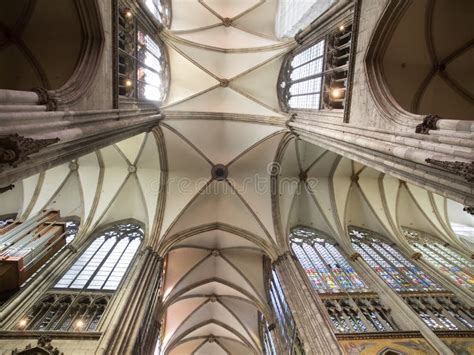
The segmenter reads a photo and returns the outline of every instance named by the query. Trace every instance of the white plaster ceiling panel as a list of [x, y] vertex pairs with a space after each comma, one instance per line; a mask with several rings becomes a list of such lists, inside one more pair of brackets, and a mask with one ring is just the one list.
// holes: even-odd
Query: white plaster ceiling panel
[[176, 331], [183, 322], [198, 308], [208, 301], [208, 297], [195, 297], [193, 298], [188, 298], [179, 300], [168, 307], [166, 319], [166, 325], [164, 333], [163, 344], [166, 345], [174, 335]]
[[209, 281], [197, 286], [191, 290], [183, 293], [183, 297], [191, 296], [210, 295], [216, 295], [234, 297], [238, 297], [249, 300], [253, 299], [247, 294], [242, 292], [229, 282], [221, 281], [223, 280], [217, 281], [211, 280]]
[[258, 35], [264, 37], [272, 38], [276, 39], [275, 28], [275, 21], [278, 3], [278, 0], [266, 0], [253, 10], [234, 20], [233, 25], [238, 28]]
[[221, 338], [220, 337], [219, 342], [227, 350], [229, 354], [236, 355], [248, 355], [249, 353], [249, 349], [247, 346], [240, 342], [235, 341], [231, 339], [227, 339]]
[[174, 288], [179, 281], [183, 279], [188, 272], [197, 265], [205, 260], [210, 255], [210, 251], [205, 249], [191, 248], [181, 248], [170, 251], [168, 255], [168, 264], [165, 283], [164, 287], [165, 291], [165, 300], [168, 295], [170, 290]]
[[144, 197], [148, 214], [148, 223], [150, 230], [153, 228], [155, 221], [157, 206], [159, 200], [159, 196], [161, 180], [161, 165], [156, 141], [153, 134], [148, 134], [146, 137], [141, 149], [141, 153], [136, 164], [137, 169], [136, 173], [140, 184], [141, 191]]
[[78, 171], [80, 181], [82, 188], [83, 199], [84, 205], [84, 220], [80, 222], [82, 224], [86, 222], [91, 214], [93, 214], [94, 205], [97, 201], [95, 199], [101, 173], [101, 169], [99, 165], [98, 157], [97, 153], [92, 153], [78, 159], [79, 170]]
[[120, 149], [126, 159], [128, 164], [133, 165], [131, 164], [136, 164], [137, 159], [146, 135], [145, 133], [140, 134], [119, 142], [115, 145]]
[[346, 230], [345, 217], [350, 190], [352, 183], [351, 181], [352, 169], [351, 161], [348, 159], [341, 159], [336, 169], [332, 178], [332, 182], [334, 191], [334, 200], [336, 205], [338, 218], [343, 228]]
[[195, 350], [201, 346], [206, 340], [201, 339], [203, 338], [199, 338], [197, 339], [192, 339], [182, 343], [170, 350], [169, 354], [172, 355], [176, 355], [193, 354]]
[[15, 187], [11, 190], [4, 192], [1, 197], [0, 210], [0, 216], [10, 214], [16, 214], [20, 215], [21, 211], [23, 196], [23, 183], [24, 182], [20, 181], [15, 183]]
[[189, 140], [215, 164], [222, 164], [226, 165], [243, 152], [266, 137], [280, 130], [282, 127], [276, 126], [224, 120], [183, 120], [167, 120], [166, 123], [174, 128]]
[[270, 236], [275, 237], [271, 203], [271, 195], [270, 172], [277, 149], [283, 134], [276, 134], [250, 149], [235, 162], [229, 166], [229, 181], [250, 207], [258, 220], [264, 225], [265, 229]]
[[296, 140], [292, 139], [288, 144], [286, 151], [282, 159], [279, 177], [278, 178], [279, 199], [280, 217], [284, 237], [289, 233], [289, 224], [290, 213], [295, 197], [301, 193], [299, 189], [303, 188], [299, 179], [298, 176], [300, 172], [296, 155]]
[[231, 18], [235, 17], [253, 8], [261, 2], [260, 0], [200, 0], [203, 4], [209, 8], [214, 12], [222, 17], [226, 17]]
[[61, 214], [61, 217], [78, 216], [83, 222], [84, 218], [84, 206], [82, 194], [82, 188], [79, 179], [78, 173], [76, 171], [70, 173], [62, 186], [58, 191], [51, 199], [45, 209], [50, 209], [59, 210]]
[[220, 49], [229, 50], [244, 49], [263, 48], [267, 50], [283, 47], [281, 43], [274, 40], [266, 39], [232, 27], [226, 27], [220, 26], [197, 32], [179, 34], [181, 38], [190, 42], [206, 46], [211, 49], [219, 50]]
[[269, 61], [269, 60], [282, 54], [284, 50], [280, 49], [264, 51], [248, 52], [243, 53], [235, 52], [230, 53], [214, 51], [187, 44], [173, 43], [189, 60], [200, 65], [217, 77], [224, 79], [231, 79], [237, 76], [263, 64]]
[[297, 197], [297, 201], [293, 208], [297, 208], [298, 214], [292, 214], [293, 217], [296, 217], [298, 222], [294, 222], [290, 220], [290, 226], [300, 225], [304, 225], [315, 229], [320, 230], [332, 236], [332, 230], [329, 224], [322, 213], [310, 191], [306, 187], [301, 190], [301, 194]]
[[385, 236], [393, 238], [393, 234], [388, 232], [387, 230], [380, 221], [364, 197], [358, 184], [352, 184], [347, 209], [346, 221], [345, 222], [347, 226], [352, 225], [368, 229]]
[[279, 111], [279, 101], [276, 89], [269, 90], [269, 88], [276, 88], [278, 83], [278, 78], [284, 56], [277, 54], [278, 57], [273, 58], [264, 64], [241, 76], [240, 76], [231, 82], [231, 86], [236, 89], [249, 95], [263, 104], [275, 111]]
[[431, 203], [433, 202], [430, 198], [430, 193], [426, 190], [414, 185], [407, 183], [406, 185], [414, 202], [420, 211], [425, 217], [433, 226], [437, 230], [436, 234], [440, 236], [442, 235], [446, 237], [446, 232], [443, 225], [439, 220], [435, 212], [435, 206]]
[[143, 192], [140, 187], [136, 174], [134, 173], [128, 175], [127, 179], [110, 203], [108, 207], [104, 212], [99, 221], [98, 225], [106, 225], [116, 221], [126, 220], [131, 218], [148, 225], [148, 215]]
[[206, 337], [210, 335], [221, 337], [225, 337], [233, 339], [237, 341], [241, 340], [238, 335], [227, 328], [226, 325], [221, 323], [219, 324], [215, 321], [210, 320], [210, 321], [202, 323], [202, 326], [186, 335], [185, 339], [186, 338], [192, 338], [196, 336], [202, 336]]
[[115, 146], [110, 146], [100, 150], [100, 154], [104, 163], [103, 179], [101, 185], [101, 189], [96, 197], [99, 201], [93, 220], [93, 225], [95, 225], [107, 209], [114, 198], [124, 184], [129, 173], [127, 163], [120, 154], [118, 150]]
[[177, 246], [192, 246], [205, 248], [210, 249], [242, 248], [256, 248], [256, 246], [253, 242], [249, 241], [238, 235], [216, 229], [210, 231], [198, 234], [195, 235], [175, 244]]
[[193, 199], [198, 192], [202, 189], [211, 178], [211, 164], [204, 159], [196, 150], [178, 135], [167, 128], [163, 127], [163, 132], [166, 146], [168, 165], [167, 195], [174, 198], [167, 198], [164, 214], [161, 234], [162, 236], [173, 222]]
[[182, 101], [193, 96], [203, 92], [214, 86], [220, 84], [217, 80], [176, 51], [172, 46], [167, 46], [170, 63], [170, 76], [171, 78], [170, 87], [165, 107]]
[[[390, 214], [385, 210], [386, 206], [383, 202], [383, 196], [380, 190], [378, 177], [379, 173], [371, 169], [364, 169], [360, 175], [358, 182], [362, 193], [374, 212], [385, 228], [393, 233], [397, 233], [398, 232], [393, 230], [392, 225], [396, 225], [395, 220], [390, 220]], [[372, 174], [375, 173], [375, 176]]]
[[206, 342], [193, 353], [196, 355], [228, 355], [228, 353], [218, 342], [214, 342], [210, 343], [211, 342]]
[[70, 172], [69, 164], [64, 164], [53, 168], [46, 171], [45, 174], [43, 183], [35, 204], [30, 213], [29, 216], [35, 215], [43, 209], [48, 202], [54, 195], [62, 185], [65, 182], [66, 178]]
[[219, 300], [231, 311], [239, 316], [239, 319], [247, 330], [248, 330], [255, 344], [260, 344], [259, 334], [258, 319], [258, 314], [256, 310], [255, 305], [247, 301], [238, 298], [230, 297], [220, 297]]
[[214, 15], [197, 0], [173, 0], [172, 2], [173, 16], [171, 26], [171, 31], [187, 31], [204, 28], [221, 23], [220, 19]]
[[225, 259], [242, 273], [248, 281], [262, 296], [264, 299], [265, 292], [263, 276], [263, 264], [262, 253], [258, 251], [241, 249], [232, 249], [228, 250], [222, 250], [221, 253]]
[[243, 228], [258, 237], [268, 240], [267, 235], [253, 215], [248, 207], [246, 206], [228, 183], [224, 181], [213, 181], [204, 191], [200, 193], [192, 203], [184, 212], [176, 223], [167, 234], [172, 235], [189, 228], [207, 224], [222, 223], [239, 228]]
[[282, 115], [267, 108], [254, 101], [235, 91], [230, 88], [224, 88], [218, 87], [214, 89], [201, 94], [197, 96], [168, 108], [177, 111], [211, 112], [222, 113], [236, 113], [252, 115], [271, 116], [269, 117], [280, 116], [281, 118]]

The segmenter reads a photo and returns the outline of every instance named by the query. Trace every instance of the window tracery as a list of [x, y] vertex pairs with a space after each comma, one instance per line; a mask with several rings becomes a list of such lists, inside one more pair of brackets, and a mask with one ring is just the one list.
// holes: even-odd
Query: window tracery
[[397, 330], [397, 328], [390, 314], [390, 309], [381, 304], [376, 294], [371, 291], [340, 252], [337, 247], [329, 242], [330, 238], [319, 231], [302, 227], [294, 228], [290, 236], [290, 244], [293, 251], [306, 273], [314, 289], [320, 294], [336, 332], [347, 333], [387, 331]]
[[79, 294], [73, 295], [50, 294], [43, 297], [40, 301], [35, 304], [26, 317], [21, 320], [17, 328], [21, 329], [47, 331], [95, 331], [110, 299], [110, 295], [90, 295], [84, 296]]
[[408, 304], [428, 326], [434, 330], [472, 330], [474, 325], [474, 319], [471, 311], [450, 292], [429, 276], [419, 267], [410, 261], [397, 250], [395, 245], [391, 245], [381, 236], [372, 231], [357, 227], [349, 226], [349, 233], [354, 249], [358, 252], [371, 268], [375, 270], [389, 286], [400, 294]]
[[157, 36], [150, 35], [153, 31], [148, 30], [144, 24], [127, 7], [121, 7], [119, 11], [117, 25], [117, 57], [118, 97], [125, 99], [147, 100], [159, 103], [164, 101], [169, 83], [169, 74], [168, 59], [165, 47]]
[[[112, 295], [119, 285], [138, 249], [144, 236], [144, 232], [140, 225], [129, 223], [122, 223], [113, 226], [101, 232], [68, 269], [50, 291], [38, 302], [33, 306], [24, 318], [20, 320], [17, 329], [59, 331], [95, 331], [101, 318]], [[68, 225], [72, 234], [75, 229], [76, 225], [72, 223]]]
[[155, 18], [157, 20], [164, 26], [168, 28], [170, 27], [171, 23], [172, 14], [171, 9], [171, 0], [145, 0], [145, 4], [146, 6]]
[[422, 254], [424, 259], [438, 270], [452, 279], [457, 285], [474, 289], [474, 264], [466, 257], [448, 246], [448, 245], [437, 242], [435, 238], [425, 233], [408, 228], [403, 227], [403, 232], [407, 239], [414, 249]]
[[275, 342], [274, 337], [272, 333], [276, 327], [273, 325], [269, 325], [263, 314], [259, 313], [259, 319], [260, 333], [264, 349], [264, 355], [278, 355], [277, 348]]
[[297, 48], [287, 56], [281, 69], [278, 90], [279, 97], [282, 107], [285, 111], [304, 110], [339, 109], [344, 109], [347, 86], [349, 67], [352, 32], [352, 24], [341, 26], [323, 38], [313, 40], [309, 43]]

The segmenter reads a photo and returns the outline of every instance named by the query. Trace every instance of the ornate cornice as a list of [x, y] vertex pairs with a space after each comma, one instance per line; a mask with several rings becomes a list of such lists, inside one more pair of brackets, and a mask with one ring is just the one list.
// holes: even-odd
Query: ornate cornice
[[423, 134], [428, 135], [430, 130], [436, 130], [437, 128], [437, 123], [440, 118], [438, 115], [431, 114], [424, 117], [423, 122], [416, 126], [415, 132], [421, 134]]
[[428, 158], [425, 161], [429, 164], [433, 165], [458, 176], [463, 177], [466, 181], [470, 183], [474, 183], [474, 161], [470, 162], [450, 161], [444, 161]]

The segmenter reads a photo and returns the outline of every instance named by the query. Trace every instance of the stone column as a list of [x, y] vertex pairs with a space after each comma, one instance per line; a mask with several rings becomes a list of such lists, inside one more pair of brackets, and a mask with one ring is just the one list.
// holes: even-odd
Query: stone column
[[0, 188], [5, 187], [18, 180], [72, 160], [119, 141], [149, 130], [156, 126], [162, 118], [157, 108], [129, 110], [60, 111], [47, 111], [44, 105], [38, 104], [42, 100], [38, 93], [6, 90], [0, 90]]
[[289, 306], [291, 310], [297, 327], [303, 342], [306, 354], [343, 354], [325, 312], [324, 306], [320, 298], [310, 290], [307, 283], [298, 269], [294, 259], [290, 252], [287, 252], [280, 256], [274, 264], [275, 269], [278, 274]]
[[161, 283], [162, 269], [162, 258], [148, 247], [141, 254], [136, 267], [132, 271], [133, 275], [129, 282], [123, 286], [115, 302], [107, 312], [108, 316], [104, 324], [105, 330], [95, 354], [152, 354], [160, 333], [160, 321], [157, 317], [157, 309], [159, 305], [159, 291]]

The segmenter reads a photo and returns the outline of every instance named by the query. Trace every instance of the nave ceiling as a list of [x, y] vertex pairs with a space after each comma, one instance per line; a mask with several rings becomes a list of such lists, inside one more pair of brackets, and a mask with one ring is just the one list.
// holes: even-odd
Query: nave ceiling
[[[276, 90], [279, 71], [284, 56], [294, 45], [294, 41], [278, 41], [274, 32], [277, 1], [237, 0], [173, 0], [173, 26], [162, 34], [168, 50], [171, 72], [170, 90], [163, 109], [166, 118], [154, 129], [19, 182], [15, 189], [2, 195], [0, 215], [15, 212], [24, 220], [45, 208], [60, 209], [63, 217], [76, 216], [82, 220], [77, 241], [84, 240], [95, 230], [113, 222], [132, 218], [144, 224], [146, 232], [146, 242], [163, 256], [167, 255], [163, 297], [162, 349], [170, 354], [248, 354], [262, 352], [257, 311], [261, 312], [271, 321], [265, 290], [264, 255], [274, 260], [287, 248], [287, 234], [293, 226], [304, 225], [321, 230], [346, 247], [350, 247], [346, 228], [351, 225], [373, 229], [404, 246], [400, 226], [408, 226], [437, 236], [444, 241], [463, 247], [452, 231], [451, 222], [473, 224], [460, 205], [407, 183], [402, 182], [330, 152], [291, 137], [284, 124], [288, 117], [280, 110]], [[228, 176], [221, 180], [212, 175], [212, 168], [220, 164], [225, 166]]]

